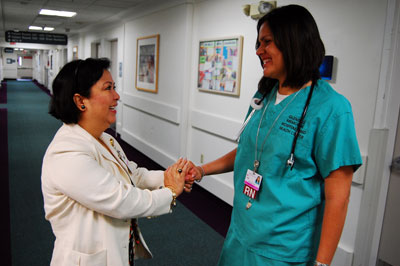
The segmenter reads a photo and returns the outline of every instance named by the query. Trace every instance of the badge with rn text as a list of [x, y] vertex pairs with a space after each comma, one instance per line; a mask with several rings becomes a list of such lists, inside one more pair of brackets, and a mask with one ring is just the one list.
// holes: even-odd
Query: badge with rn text
[[260, 187], [262, 179], [262, 176], [253, 171], [249, 169], [246, 174], [245, 180], [244, 184], [245, 183], [243, 191], [244, 194], [253, 199], [255, 199], [258, 191]]

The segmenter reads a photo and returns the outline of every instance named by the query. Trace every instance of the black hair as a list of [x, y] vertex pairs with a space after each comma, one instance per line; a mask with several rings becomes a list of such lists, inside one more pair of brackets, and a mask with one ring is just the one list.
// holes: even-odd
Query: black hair
[[68, 63], [60, 70], [53, 82], [52, 87], [52, 97], [50, 102], [49, 111], [51, 115], [67, 124], [76, 123], [78, 122], [81, 112], [76, 105], [73, 99], [74, 95], [77, 93], [86, 98], [90, 98], [90, 88], [102, 77], [104, 70], [107, 70], [110, 66], [110, 61], [106, 58], [94, 59], [96, 58], [89, 58], [85, 60], [75, 60]]
[[[311, 13], [304, 7], [297, 5], [288, 5], [274, 9], [265, 15], [258, 21], [257, 28], [256, 50], [260, 46], [259, 37], [259, 30], [264, 23], [267, 23], [273, 35], [275, 44], [282, 54], [287, 74], [286, 78], [282, 85], [299, 88], [311, 79], [314, 82], [320, 78], [319, 68], [323, 61], [325, 54], [325, 50], [324, 45], [321, 39], [317, 25]], [[263, 76], [259, 82], [258, 89], [263, 94], [270, 91], [278, 81], [276, 79], [268, 78]], [[261, 66], [263, 63], [260, 57]]]

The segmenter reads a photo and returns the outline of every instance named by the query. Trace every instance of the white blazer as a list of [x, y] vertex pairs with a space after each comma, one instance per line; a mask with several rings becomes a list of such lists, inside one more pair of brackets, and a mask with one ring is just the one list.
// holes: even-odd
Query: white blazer
[[[135, 163], [127, 160], [123, 151], [115, 139], [107, 133], [102, 134], [101, 139], [108, 147], [112, 151], [113, 155], [92, 136], [77, 124], [71, 125], [64, 124], [58, 131], [49, 146], [44, 156], [42, 168], [42, 191], [44, 199], [45, 218], [49, 220], [56, 238], [52, 258], [51, 265], [58, 266], [75, 265], [88, 266], [92, 265], [129, 266], [128, 246], [129, 242], [130, 219], [139, 217], [158, 216], [169, 212], [172, 196], [170, 189], [165, 188], [159, 189], [163, 184], [163, 171], [149, 171], [143, 168], [138, 168]], [[135, 258], [152, 256], [140, 233], [141, 245], [135, 245]]]

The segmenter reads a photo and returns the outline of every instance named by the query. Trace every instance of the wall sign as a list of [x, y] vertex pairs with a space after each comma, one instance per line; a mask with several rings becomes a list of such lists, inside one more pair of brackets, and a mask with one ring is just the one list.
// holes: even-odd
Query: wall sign
[[34, 32], [16, 31], [6, 31], [5, 36], [6, 42], [30, 43], [50, 44], [59, 45], [67, 45], [68, 39], [67, 35], [63, 34], [41, 33]]
[[4, 48], [4, 52], [7, 53], [14, 53], [14, 48]]

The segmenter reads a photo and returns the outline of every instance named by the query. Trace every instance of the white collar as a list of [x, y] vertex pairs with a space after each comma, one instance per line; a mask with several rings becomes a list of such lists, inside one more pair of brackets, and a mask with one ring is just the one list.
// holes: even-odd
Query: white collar
[[277, 90], [275, 105], [277, 105], [281, 102], [286, 98], [290, 95], [284, 95], [279, 93], [279, 90]]

